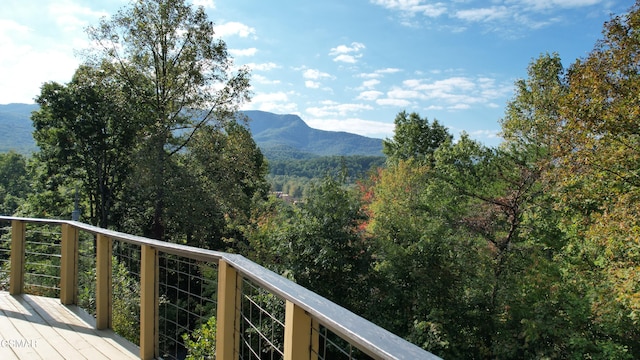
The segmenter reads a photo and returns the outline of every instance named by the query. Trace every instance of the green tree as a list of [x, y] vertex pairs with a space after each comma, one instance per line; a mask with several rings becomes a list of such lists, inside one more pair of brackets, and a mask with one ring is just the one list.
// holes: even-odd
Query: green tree
[[14, 214], [21, 204], [26, 200], [30, 190], [30, 176], [27, 167], [27, 159], [23, 156], [14, 152], [10, 152], [0, 154], [0, 214], [10, 215]]
[[158, 239], [165, 239], [167, 199], [169, 195], [166, 191], [171, 157], [181, 151], [202, 127], [213, 122], [223, 124], [230, 119], [239, 104], [248, 99], [248, 69], [242, 68], [233, 74], [231, 61], [224, 42], [215, 38], [213, 27], [202, 7], [194, 9], [183, 0], [146, 0], [136, 2], [120, 11], [110, 19], [103, 20], [99, 25], [88, 29], [90, 37], [98, 46], [89, 59], [97, 63], [107, 63], [112, 66], [115, 80], [126, 84], [131, 90], [131, 101], [140, 106], [140, 112], [150, 120], [149, 126], [144, 129], [144, 142], [141, 149], [146, 154], [140, 157], [139, 167], [148, 167], [144, 174], [149, 175], [153, 208], [149, 225], [145, 232]]
[[253, 213], [254, 225], [248, 230], [250, 243], [249, 256], [268, 267], [292, 279], [301, 285], [339, 304], [357, 312], [363, 311], [365, 302], [368, 297], [368, 275], [371, 263], [367, 245], [363, 237], [361, 225], [364, 218], [357, 195], [353, 190], [342, 187], [341, 183], [330, 177], [327, 177], [312, 187], [310, 194], [302, 204], [292, 205], [274, 198], [263, 204], [262, 209]]
[[[143, 125], [136, 108], [131, 105], [127, 96], [129, 92], [124, 84], [116, 82], [104, 68], [93, 68], [86, 65], [77, 69], [71, 82], [65, 86], [54, 82], [44, 84], [36, 101], [41, 107], [31, 116], [35, 127], [34, 138], [40, 149], [34, 156], [41, 166], [43, 181], [49, 183], [48, 190], [55, 191], [57, 187], [66, 185], [72, 187], [74, 183], [81, 186], [80, 191], [88, 201], [88, 212], [85, 217], [90, 223], [106, 228], [114, 222], [111, 212], [114, 205], [119, 200], [131, 169], [131, 156]], [[59, 181], [48, 181], [56, 176]]]
[[249, 223], [252, 209], [256, 202], [267, 197], [268, 185], [265, 178], [267, 170], [266, 160], [253, 140], [249, 131], [244, 125], [236, 122], [228, 122], [224, 129], [208, 126], [204, 127], [193, 139], [187, 147], [188, 152], [179, 155], [180, 163], [168, 184], [168, 189], [172, 195], [172, 200], [168, 207], [168, 223], [172, 226], [172, 234], [184, 234], [187, 244], [205, 248], [214, 248], [220, 250], [230, 247], [236, 248], [245, 246], [244, 228]]
[[638, 61], [640, 57], [640, 2], [636, 1], [628, 13], [614, 17], [604, 25], [603, 38], [597, 42], [592, 52], [584, 59], [577, 60], [568, 70], [569, 91], [562, 104], [563, 126], [557, 129], [556, 135], [559, 140], [556, 148], [558, 196], [569, 216], [575, 219], [572, 228], [576, 230], [575, 246], [580, 248], [593, 282], [599, 284], [593, 290], [594, 322], [618, 344], [623, 344], [635, 358], [640, 354], [640, 282], [639, 229], [640, 207], [637, 200], [640, 195], [640, 181], [637, 173], [640, 166], [640, 135], [638, 131], [640, 80]]
[[562, 118], [560, 114], [560, 101], [566, 93], [568, 88], [565, 78], [565, 72], [558, 54], [543, 54], [528, 66], [528, 78], [516, 81], [514, 98], [508, 102], [505, 117], [501, 122], [503, 136], [507, 145], [518, 147], [520, 151], [530, 151], [535, 150], [539, 157], [549, 153], [553, 146], [558, 146], [558, 140], [555, 134], [556, 129], [562, 124]]
[[445, 127], [435, 120], [430, 124], [427, 118], [421, 118], [418, 113], [413, 112], [409, 115], [404, 111], [398, 114], [394, 121], [395, 127], [393, 139], [387, 139], [383, 141], [383, 152], [392, 164], [401, 160], [415, 159], [427, 163], [431, 162], [434, 151], [443, 143], [448, 140], [452, 140], [452, 136]]

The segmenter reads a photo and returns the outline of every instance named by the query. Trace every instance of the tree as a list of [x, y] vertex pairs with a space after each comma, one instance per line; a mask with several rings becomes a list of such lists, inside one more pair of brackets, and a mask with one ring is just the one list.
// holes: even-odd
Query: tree
[[0, 214], [12, 215], [26, 199], [30, 191], [30, 177], [27, 168], [27, 160], [21, 155], [14, 152], [0, 154]]
[[383, 152], [392, 164], [401, 160], [416, 159], [422, 162], [431, 162], [433, 153], [441, 144], [448, 140], [452, 140], [452, 136], [445, 127], [435, 120], [430, 124], [427, 118], [422, 118], [415, 112], [408, 114], [404, 111], [398, 114], [394, 120], [395, 126], [395, 131], [393, 139], [387, 139], [383, 141]]
[[362, 236], [360, 225], [364, 218], [358, 197], [352, 190], [344, 188], [341, 183], [330, 177], [326, 177], [314, 185], [304, 203], [297, 205], [286, 204], [280, 200], [274, 199], [264, 204], [262, 211], [254, 213], [255, 224], [250, 230], [250, 257], [270, 268], [293, 279], [297, 283], [353, 311], [362, 313], [368, 297], [368, 275], [371, 263], [367, 245]]
[[177, 171], [172, 177], [168, 187], [173, 199], [168, 208], [168, 221], [173, 229], [172, 234], [185, 234], [187, 244], [200, 247], [222, 250], [228, 247], [238, 248], [246, 245], [243, 228], [249, 223], [252, 209], [257, 202], [266, 198], [268, 187], [265, 177], [267, 170], [266, 160], [252, 138], [248, 128], [237, 122], [228, 122], [223, 130], [205, 125], [187, 146], [188, 152], [179, 155], [180, 161]]
[[[636, 1], [628, 13], [614, 17], [604, 25], [603, 38], [597, 42], [592, 52], [584, 59], [576, 61], [568, 71], [569, 92], [562, 103], [563, 126], [557, 130], [558, 145], [556, 149], [559, 196], [563, 201], [568, 214], [580, 220], [580, 226], [576, 226], [584, 258], [588, 260], [599, 286], [595, 288], [594, 314], [596, 321], [621, 343], [628, 347], [630, 353], [637, 357], [640, 352], [640, 333], [637, 329], [640, 321], [640, 258], [638, 250], [640, 207], [637, 200], [640, 195], [640, 180], [637, 173], [640, 163], [640, 133], [637, 128], [640, 115], [640, 72], [638, 65], [640, 58], [640, 1]], [[620, 329], [633, 329], [621, 333]]]
[[164, 239], [167, 194], [166, 189], [169, 164], [169, 158], [181, 151], [202, 127], [214, 121], [221, 125], [230, 119], [239, 104], [248, 99], [248, 68], [240, 68], [236, 73], [232, 73], [232, 62], [227, 52], [226, 45], [222, 40], [216, 40], [212, 25], [202, 7], [194, 9], [183, 0], [145, 0], [136, 2], [120, 11], [109, 20], [104, 20], [96, 27], [88, 28], [89, 36], [98, 46], [88, 59], [98, 63], [106, 63], [111, 66], [116, 81], [126, 84], [131, 90], [131, 101], [140, 106], [141, 112], [151, 121], [144, 131], [144, 143], [141, 148], [147, 154], [139, 158], [145, 161], [139, 165], [148, 167], [153, 203], [152, 219], [149, 231], [150, 235], [159, 239]]
[[542, 55], [528, 66], [528, 78], [516, 81], [514, 98], [508, 102], [505, 115], [501, 122], [502, 128], [502, 135], [505, 140], [501, 147], [522, 154], [527, 154], [530, 162], [536, 163], [540, 170], [553, 167], [553, 151], [559, 144], [559, 139], [555, 135], [558, 128], [562, 126], [563, 119], [560, 113], [561, 100], [567, 92], [568, 87], [560, 57], [556, 53]]
[[55, 176], [59, 178], [59, 182], [50, 182], [49, 191], [64, 185], [72, 187], [76, 184], [80, 184], [80, 191], [88, 200], [89, 210], [85, 217], [93, 224], [106, 228], [114, 222], [111, 211], [114, 205], [120, 198], [124, 186], [131, 170], [131, 156], [144, 122], [139, 116], [138, 109], [131, 105], [127, 96], [129, 91], [125, 84], [114, 81], [107, 69], [82, 66], [77, 69], [71, 82], [65, 86], [54, 82], [44, 84], [36, 101], [41, 107], [31, 116], [35, 127], [34, 138], [40, 149], [35, 155], [36, 160], [42, 165], [44, 181]]

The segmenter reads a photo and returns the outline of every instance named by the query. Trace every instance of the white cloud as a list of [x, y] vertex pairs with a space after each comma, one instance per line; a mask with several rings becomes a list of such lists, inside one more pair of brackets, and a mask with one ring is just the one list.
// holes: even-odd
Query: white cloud
[[281, 68], [281, 66], [277, 64], [272, 62], [267, 62], [269, 63], [250, 63], [246, 64], [250, 69], [258, 71], [269, 71], [275, 69]]
[[481, 138], [488, 139], [496, 139], [500, 138], [500, 131], [498, 130], [477, 130], [469, 133], [470, 136], [474, 138], [478, 138], [483, 139]]
[[383, 69], [379, 69], [374, 72], [377, 74], [391, 74], [396, 73], [402, 71], [401, 69], [395, 68], [385, 68]]
[[234, 35], [241, 37], [247, 37], [250, 35], [255, 35], [255, 29], [239, 22], [228, 22], [223, 24], [215, 26], [214, 29], [215, 32], [218, 36], [223, 38]]
[[72, 39], [63, 43], [52, 43], [40, 37], [30, 27], [11, 20], [0, 20], [0, 73], [0, 103], [33, 103], [34, 99], [40, 92], [40, 87], [44, 82], [53, 81], [64, 83], [69, 82], [79, 62], [73, 55], [73, 46], [76, 42]]
[[330, 49], [329, 55], [334, 56], [333, 61], [338, 62], [343, 62], [352, 64], [357, 62], [357, 59], [362, 57], [361, 50], [365, 49], [365, 45], [361, 43], [357, 42], [353, 42], [349, 45], [340, 45], [334, 48]]
[[341, 62], [350, 63], [352, 64], [357, 62], [357, 58], [359, 58], [362, 56], [360, 55], [356, 56], [352, 55], [342, 54], [337, 56], [332, 60], [336, 62]]
[[305, 87], [315, 89], [319, 88], [322, 85], [318, 82], [317, 82], [310, 80], [306, 80], [305, 83]]
[[289, 114], [297, 112], [297, 105], [289, 99], [289, 93], [281, 92], [275, 92], [271, 93], [260, 93], [255, 95], [250, 103], [246, 104], [244, 110], [250, 109], [259, 110], [277, 113], [282, 113]]
[[401, 69], [395, 68], [385, 68], [383, 69], [378, 69], [371, 73], [362, 73], [357, 75], [357, 77], [371, 79], [381, 78], [382, 77], [386, 74], [392, 74], [397, 73], [402, 71]]
[[394, 127], [394, 123], [386, 123], [358, 118], [334, 119], [326, 119], [310, 118], [304, 120], [310, 127], [323, 130], [336, 131], [343, 131], [370, 137], [384, 138], [393, 136]]
[[347, 116], [352, 113], [355, 113], [366, 110], [371, 110], [374, 108], [372, 106], [365, 104], [358, 104], [346, 103], [342, 104], [331, 101], [324, 101], [320, 103], [325, 106], [317, 107], [308, 107], [305, 111], [313, 116], [318, 117], [342, 117]]
[[431, 4], [423, 0], [371, 0], [372, 4], [378, 5], [391, 10], [400, 11], [410, 15], [421, 14], [430, 17], [437, 17], [444, 14], [447, 10], [445, 3], [439, 2]]
[[320, 71], [316, 69], [306, 69], [303, 73], [303, 78], [313, 80], [318, 80], [324, 78], [333, 78], [330, 74], [323, 72]]
[[255, 48], [247, 48], [245, 49], [230, 49], [228, 50], [231, 55], [239, 57], [242, 56], [253, 56], [259, 51]]
[[27, 35], [32, 31], [29, 27], [18, 23], [12, 20], [0, 19], [0, 41], [8, 41], [12, 38], [8, 34], [17, 35]]
[[602, 0], [522, 0], [523, 3], [536, 10], [541, 10], [555, 8], [573, 8], [590, 6], [595, 5], [602, 2]]
[[369, 89], [373, 88], [377, 85], [380, 84], [380, 81], [376, 79], [369, 79], [371, 80], [367, 80], [362, 83], [362, 88], [369, 88]]
[[406, 107], [412, 104], [410, 101], [403, 99], [383, 98], [385, 99], [378, 99], [376, 100], [376, 104], [383, 106], [404, 107]]
[[375, 101], [380, 105], [405, 106], [418, 102], [426, 108], [435, 109], [464, 110], [479, 106], [494, 108], [496, 101], [506, 101], [512, 89], [512, 84], [498, 84], [496, 80], [488, 77], [479, 77], [475, 78], [469, 77], [456, 76], [448, 78], [435, 80], [421, 79], [406, 79], [399, 85], [391, 87], [387, 92], [385, 98], [379, 98]]
[[383, 92], [370, 90], [371, 91], [364, 91], [360, 93], [356, 99], [360, 100], [371, 101], [375, 100], [385, 94]]
[[354, 52], [359, 52], [364, 49], [365, 49], [365, 45], [361, 43], [357, 42], [352, 42], [350, 46], [346, 45], [340, 45], [334, 48], [330, 49], [329, 56], [333, 56], [341, 54], [348, 54]]
[[496, 7], [461, 10], [457, 11], [455, 14], [456, 18], [468, 21], [475, 22], [486, 22], [507, 17], [510, 13], [508, 9], [504, 6], [500, 6]]
[[65, 1], [58, 1], [50, 4], [48, 8], [49, 14], [47, 15], [54, 19], [58, 26], [66, 31], [81, 31], [96, 20], [109, 15], [107, 12], [101, 11], [95, 11], [90, 8], [82, 6], [76, 3], [67, 0]]
[[256, 82], [260, 84], [270, 85], [279, 84], [280, 84], [280, 80], [271, 80], [266, 77], [262, 75], [256, 74], [252, 74], [251, 79]]
[[215, 4], [213, 0], [193, 0], [193, 5], [198, 6], [202, 6], [205, 8], [211, 9], [215, 9]]

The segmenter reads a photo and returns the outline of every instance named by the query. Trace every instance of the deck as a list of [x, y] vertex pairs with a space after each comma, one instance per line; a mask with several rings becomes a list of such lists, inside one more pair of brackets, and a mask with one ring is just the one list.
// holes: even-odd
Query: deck
[[8, 292], [0, 291], [0, 359], [89, 359], [93, 360], [104, 359], [139, 359], [139, 348], [133, 344], [120, 337], [111, 330], [96, 330], [93, 318], [77, 306], [66, 306], [61, 304], [59, 299], [27, 295], [12, 296]]

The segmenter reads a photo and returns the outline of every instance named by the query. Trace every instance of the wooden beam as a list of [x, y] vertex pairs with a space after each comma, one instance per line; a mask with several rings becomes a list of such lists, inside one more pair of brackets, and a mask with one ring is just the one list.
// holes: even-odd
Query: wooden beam
[[96, 329], [103, 329], [111, 328], [112, 324], [112, 240], [104, 234], [97, 234], [96, 264]]
[[61, 256], [60, 281], [60, 299], [62, 304], [69, 305], [77, 303], [78, 266], [78, 229], [71, 225], [64, 223], [62, 227]]
[[24, 273], [25, 251], [26, 223], [18, 220], [12, 220], [11, 225], [12, 229], [11, 240], [11, 250], [10, 273], [10, 286], [9, 291], [11, 295], [15, 295], [22, 294], [24, 285]]
[[158, 251], [154, 248], [144, 244], [141, 248], [141, 261], [140, 316], [140, 359], [154, 359], [159, 352], [158, 349], [159, 344], [158, 323], [158, 310], [159, 306], [158, 299], [158, 280], [159, 276], [158, 259]]
[[241, 280], [237, 271], [224, 260], [220, 260], [218, 264], [218, 292], [217, 315], [216, 348], [216, 359], [221, 360], [232, 360], [236, 359], [239, 352], [239, 332], [240, 310], [241, 290], [240, 286]]
[[312, 339], [312, 317], [301, 308], [290, 301], [286, 301], [284, 344], [284, 360], [311, 359]]

